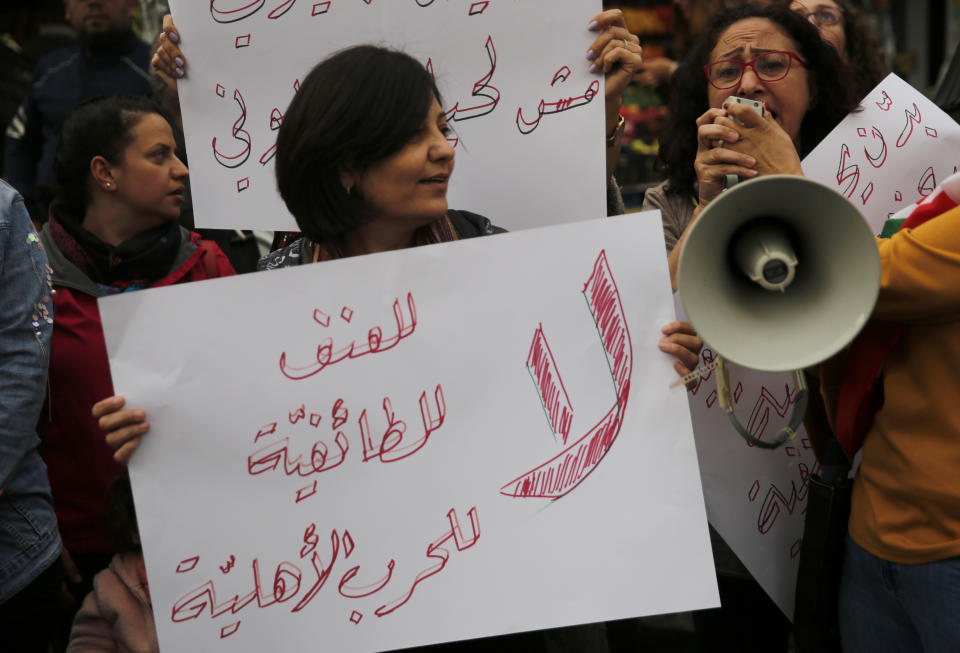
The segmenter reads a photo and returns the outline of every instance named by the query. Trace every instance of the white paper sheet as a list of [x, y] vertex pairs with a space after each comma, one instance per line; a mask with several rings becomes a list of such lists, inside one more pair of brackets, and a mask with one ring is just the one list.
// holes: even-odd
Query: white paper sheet
[[[792, 622], [794, 611], [796, 579], [807, 498], [808, 476], [820, 470], [803, 425], [797, 429], [797, 438], [772, 451], [748, 444], [734, 428], [719, 404], [715, 376], [712, 371], [703, 375], [688, 396], [709, 522], [734, 552], [749, 572]], [[796, 399], [796, 389], [790, 372], [769, 373], [748, 369], [727, 361], [726, 365], [735, 415], [751, 435], [760, 440], [770, 440], [789, 422]], [[717, 355], [707, 342], [701, 353], [701, 366], [707, 368]], [[677, 319], [687, 320], [678, 296], [674, 294]]]
[[[116, 391], [147, 411], [152, 427], [130, 465], [161, 649], [179, 651], [331, 650], [370, 651], [569, 624], [710, 607], [719, 604], [689, 416], [683, 392], [671, 391], [672, 359], [658, 351], [659, 327], [672, 319], [673, 310], [662, 247], [659, 211], [145, 291], [99, 301]], [[330, 569], [325, 585], [312, 595], [322, 571]]]
[[[820, 472], [803, 426], [798, 429], [798, 437], [778, 449], [768, 450], [751, 446], [734, 430], [718, 403], [715, 383], [712, 372], [690, 396], [690, 406], [709, 521], [752, 575], [789, 619], [793, 619], [796, 578], [806, 505], [809, 474]], [[797, 395], [791, 374], [758, 372], [727, 363], [736, 414], [752, 436], [770, 440], [788, 421]], [[712, 361], [714, 354], [708, 347], [700, 354], [704, 365]]]
[[332, 0], [328, 2], [244, 2], [171, 0], [171, 7], [188, 61], [188, 74], [179, 87], [191, 174], [196, 224], [201, 227], [297, 230], [276, 190], [272, 154], [278, 125], [300, 79], [326, 55], [352, 44], [373, 43], [400, 48], [431, 66], [455, 131], [457, 169], [449, 191], [450, 207], [475, 211], [510, 229], [569, 222], [605, 212], [605, 137], [602, 74], [590, 74], [586, 51], [598, 33], [587, 31], [587, 22], [602, 9], [600, 0], [527, 0], [523, 2], [451, 0]]
[[960, 165], [960, 126], [921, 93], [894, 74], [890, 75], [861, 102], [862, 110], [851, 113], [803, 160], [804, 175], [844, 194], [864, 215], [873, 230], [879, 233], [887, 217], [930, 194], [940, 181], [955, 173]]

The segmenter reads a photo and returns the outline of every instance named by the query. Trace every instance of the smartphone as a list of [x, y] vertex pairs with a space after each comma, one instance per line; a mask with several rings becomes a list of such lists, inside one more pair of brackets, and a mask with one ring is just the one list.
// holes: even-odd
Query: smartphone
[[[722, 104], [722, 108], [726, 110], [730, 104], [738, 104], [750, 106], [759, 116], [764, 117], [764, 112], [763, 103], [760, 101], [743, 98], [735, 96], [729, 96]], [[743, 124], [738, 122], [738, 124]]]
[[[730, 96], [722, 103], [722, 107], [725, 111], [729, 105], [733, 103], [750, 106], [759, 116], [764, 117], [764, 110], [763, 103], [760, 101], [743, 98], [735, 96]], [[732, 187], [740, 181], [737, 175], [726, 175], [723, 185], [724, 190]], [[743, 127], [743, 123], [735, 118], [732, 119], [739, 125]]]

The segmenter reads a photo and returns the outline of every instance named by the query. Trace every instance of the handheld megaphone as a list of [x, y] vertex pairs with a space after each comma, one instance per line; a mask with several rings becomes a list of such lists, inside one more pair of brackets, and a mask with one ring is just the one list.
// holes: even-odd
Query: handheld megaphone
[[880, 280], [880, 261], [874, 235], [858, 210], [838, 192], [801, 176], [773, 175], [739, 183], [713, 200], [688, 230], [678, 264], [677, 281], [682, 307], [701, 337], [724, 359], [752, 369], [767, 371], [794, 371], [798, 397], [788, 426], [771, 442], [760, 441], [748, 434], [734, 415], [723, 363], [717, 368], [718, 400], [737, 430], [751, 443], [767, 448], [778, 446], [793, 435], [806, 409], [806, 387], [801, 370], [829, 358], [848, 344], [866, 324], [876, 301]]

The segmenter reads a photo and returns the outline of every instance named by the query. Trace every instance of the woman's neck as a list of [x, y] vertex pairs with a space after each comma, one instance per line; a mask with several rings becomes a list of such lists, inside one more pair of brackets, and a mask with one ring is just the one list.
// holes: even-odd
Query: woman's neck
[[400, 225], [386, 221], [372, 220], [342, 235], [340, 245], [344, 256], [352, 256], [404, 249], [414, 245], [416, 228], [411, 228], [407, 225]]
[[87, 207], [81, 223], [82, 228], [112, 246], [116, 246], [159, 224], [159, 222], [145, 220], [115, 206], [113, 202], [102, 201], [95, 198]]

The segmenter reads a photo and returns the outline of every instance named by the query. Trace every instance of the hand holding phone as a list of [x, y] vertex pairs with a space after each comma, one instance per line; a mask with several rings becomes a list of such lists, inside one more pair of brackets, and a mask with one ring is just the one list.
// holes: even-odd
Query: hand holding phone
[[[746, 105], [754, 109], [754, 110], [760, 117], [764, 117], [764, 109], [762, 101], [748, 99], [735, 96], [730, 96], [722, 103], [722, 107], [725, 111], [729, 105], [734, 104]], [[743, 124], [735, 118], [732, 119], [743, 127]]]
[[[747, 105], [752, 108], [760, 117], [764, 117], [764, 109], [762, 101], [753, 100], [736, 96], [729, 96], [722, 104], [722, 108], [726, 111], [731, 104]], [[723, 185], [724, 189], [729, 188], [739, 182], [739, 178], [735, 175], [727, 175]], [[743, 123], [732, 116], [729, 116], [739, 125], [744, 127]], [[722, 140], [718, 145], [722, 147]]]

